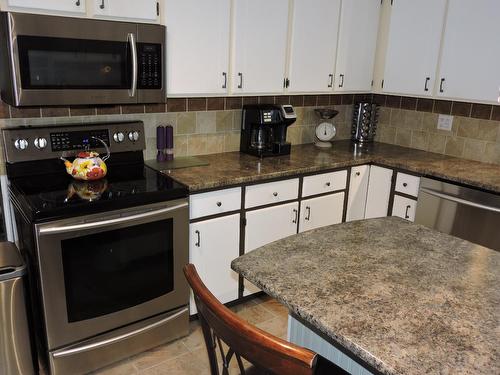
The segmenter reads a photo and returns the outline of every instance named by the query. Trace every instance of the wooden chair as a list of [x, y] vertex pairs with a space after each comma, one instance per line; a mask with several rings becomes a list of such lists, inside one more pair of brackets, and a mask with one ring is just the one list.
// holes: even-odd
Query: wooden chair
[[[331, 375], [348, 373], [315, 352], [288, 342], [263, 331], [242, 319], [218, 301], [214, 295], [206, 288], [199, 276], [194, 265], [188, 263], [184, 268], [184, 274], [193, 291], [197, 309], [208, 353], [211, 372], [212, 375], [219, 375], [216, 350], [218, 345], [222, 360], [222, 375], [229, 375], [229, 366], [231, 359], [235, 357], [241, 374], [310, 375], [326, 374]], [[245, 369], [243, 365], [242, 357], [251, 363], [253, 367]], [[224, 353], [222, 341], [228, 346], [228, 352]]]

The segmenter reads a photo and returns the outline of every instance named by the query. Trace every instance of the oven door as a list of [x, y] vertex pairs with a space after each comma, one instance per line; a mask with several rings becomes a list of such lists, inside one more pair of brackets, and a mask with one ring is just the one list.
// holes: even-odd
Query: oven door
[[174, 309], [188, 304], [189, 293], [187, 283], [182, 273], [182, 266], [188, 262], [188, 201], [184, 199], [136, 208], [74, 218], [36, 225], [37, 251], [43, 308], [49, 351]]
[[9, 30], [9, 47], [11, 51], [11, 65], [13, 84], [14, 105], [24, 106], [31, 105], [125, 104], [137, 102], [137, 25], [132, 23], [116, 22], [14, 13], [9, 13], [7, 18]]

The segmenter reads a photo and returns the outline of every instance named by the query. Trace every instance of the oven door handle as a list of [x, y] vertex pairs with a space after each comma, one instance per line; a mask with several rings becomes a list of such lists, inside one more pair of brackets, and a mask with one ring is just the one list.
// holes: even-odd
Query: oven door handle
[[183, 309], [174, 314], [152, 324], [118, 336], [97, 342], [58, 352], [53, 353], [53, 357], [55, 358], [68, 356], [88, 351], [93, 350], [119, 342], [129, 338], [146, 332], [159, 326], [164, 324], [169, 321], [174, 319], [183, 314], [187, 312], [188, 308], [183, 308]]
[[128, 216], [118, 218], [86, 223], [72, 225], [44, 227], [39, 229], [39, 235], [54, 234], [58, 234], [71, 232], [105, 227], [126, 222], [130, 222], [152, 217], [153, 217], [169, 212], [188, 206], [187, 202], [173, 206], [161, 209]]
[[131, 87], [129, 90], [129, 96], [134, 98], [136, 94], [137, 84], [138, 65], [137, 60], [137, 50], [135, 36], [133, 33], [128, 33], [127, 38], [128, 41], [130, 46], [132, 63], [132, 76]]

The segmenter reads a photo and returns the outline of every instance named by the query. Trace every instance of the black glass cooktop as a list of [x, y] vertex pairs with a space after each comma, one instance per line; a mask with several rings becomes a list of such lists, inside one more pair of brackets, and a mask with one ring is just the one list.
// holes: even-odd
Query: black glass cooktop
[[32, 221], [44, 221], [76, 216], [148, 204], [185, 197], [189, 194], [185, 186], [141, 163], [137, 163], [130, 165], [110, 166], [106, 177], [96, 181], [77, 181], [63, 171], [45, 174], [10, 178], [10, 189], [13, 202]]

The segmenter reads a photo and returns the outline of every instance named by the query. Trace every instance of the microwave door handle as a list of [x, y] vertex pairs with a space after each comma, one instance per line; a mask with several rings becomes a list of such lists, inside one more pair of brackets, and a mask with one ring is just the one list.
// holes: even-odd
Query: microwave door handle
[[137, 57], [137, 48], [136, 44], [135, 35], [132, 33], [128, 33], [127, 39], [130, 46], [132, 63], [132, 76], [131, 87], [129, 90], [129, 96], [131, 97], [135, 97], [137, 88], [137, 74], [138, 70]]
[[44, 235], [68, 233], [82, 230], [95, 229], [127, 222], [131, 222], [156, 216], [188, 206], [188, 203], [186, 202], [174, 206], [156, 210], [128, 216], [105, 220], [71, 225], [59, 226], [53, 226], [40, 228], [39, 233], [40, 235]]

